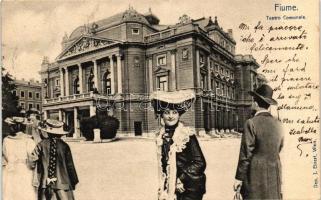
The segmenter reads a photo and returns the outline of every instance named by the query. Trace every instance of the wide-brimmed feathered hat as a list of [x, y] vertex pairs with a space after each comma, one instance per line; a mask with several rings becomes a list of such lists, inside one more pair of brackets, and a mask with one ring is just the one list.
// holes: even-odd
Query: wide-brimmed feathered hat
[[276, 105], [278, 104], [277, 101], [272, 98], [273, 94], [273, 89], [268, 85], [264, 84], [262, 85], [254, 91], [249, 91], [249, 94], [255, 97], [257, 97], [261, 99], [265, 102], [270, 105]]
[[168, 92], [164, 91], [157, 91], [152, 93], [150, 97], [151, 102], [153, 107], [156, 114], [161, 114], [167, 109], [173, 109], [178, 110], [179, 114], [183, 114], [185, 112], [191, 107], [193, 102], [195, 99], [195, 95], [194, 91], [190, 90], [181, 90], [177, 91]]
[[19, 117], [16, 116], [12, 117], [8, 117], [3, 121], [10, 125], [18, 124], [29, 125], [33, 123], [34, 122], [32, 122], [26, 118], [24, 117]]
[[38, 129], [45, 132], [53, 134], [61, 135], [65, 135], [69, 133], [66, 131], [64, 131], [64, 123], [60, 121], [53, 119], [48, 119], [39, 123], [39, 125]]

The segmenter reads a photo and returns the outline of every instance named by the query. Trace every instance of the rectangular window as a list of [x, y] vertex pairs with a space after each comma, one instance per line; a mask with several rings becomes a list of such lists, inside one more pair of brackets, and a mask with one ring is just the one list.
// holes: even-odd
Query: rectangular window
[[220, 69], [220, 74], [223, 75], [224, 75], [224, 71], [222, 66]]
[[161, 55], [157, 57], [157, 66], [166, 65], [166, 55]]
[[40, 99], [40, 93], [37, 92], [36, 94], [36, 98], [39, 99]]
[[234, 79], [234, 73], [231, 72], [230, 77], [232, 79]]
[[132, 34], [135, 35], [139, 35], [139, 28], [132, 28]]
[[12, 93], [15, 97], [16, 95], [16, 91], [14, 91], [16, 90], [12, 91]]
[[201, 75], [201, 81], [200, 85], [201, 83], [201, 87], [204, 91], [205, 87], [204, 89], [205, 86], [205, 82], [204, 84], [205, 78], [205, 76], [203, 75]]
[[217, 80], [216, 82], [216, 94], [219, 95], [220, 95], [220, 84]]
[[33, 106], [33, 104], [31, 103], [28, 104], [28, 109], [30, 110]]
[[36, 109], [39, 110], [40, 110], [40, 105], [38, 104], [36, 104]]
[[226, 70], [226, 77], [229, 77], [229, 70]]
[[25, 92], [24, 91], [20, 91], [20, 97], [23, 98], [25, 97]]
[[222, 84], [222, 96], [225, 96], [225, 86], [226, 85]]
[[201, 88], [204, 90], [206, 90], [207, 86], [207, 76], [203, 74], [202, 76], [201, 74]]
[[55, 81], [55, 85], [58, 86], [60, 86], [60, 79], [56, 79]]
[[215, 67], [215, 71], [217, 71], [218, 73], [219, 69], [219, 67], [216, 63]]
[[163, 91], [167, 91], [168, 89], [168, 87], [167, 76], [161, 76], [157, 77], [157, 89]]
[[25, 103], [21, 102], [20, 101], [20, 105], [22, 109], [25, 109]]
[[213, 92], [215, 87], [215, 83], [214, 79], [211, 79], [211, 88]]
[[200, 64], [203, 65], [204, 65], [205, 60], [205, 56], [200, 54]]
[[227, 86], [226, 91], [226, 96], [229, 97], [230, 97], [230, 88], [231, 87]]
[[28, 92], [28, 96], [29, 98], [33, 98], [33, 93], [32, 92]]

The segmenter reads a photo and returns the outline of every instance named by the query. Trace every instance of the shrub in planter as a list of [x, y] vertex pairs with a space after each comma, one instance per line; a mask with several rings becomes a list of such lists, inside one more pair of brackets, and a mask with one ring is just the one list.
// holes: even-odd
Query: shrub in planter
[[80, 128], [84, 137], [88, 140], [93, 140], [94, 138], [94, 133], [93, 129], [99, 128], [101, 132], [100, 131], [100, 135], [101, 139], [111, 139], [116, 137], [117, 131], [119, 128], [119, 120], [116, 118], [111, 116], [101, 115], [96, 115], [89, 118], [85, 118], [81, 120], [80, 124]]
[[119, 121], [117, 118], [110, 116], [98, 116], [97, 120], [98, 122], [98, 126], [101, 131], [101, 139], [110, 139], [115, 138], [115, 137], [117, 133], [118, 128], [119, 130]]
[[83, 135], [86, 139], [90, 141], [94, 139], [94, 134], [93, 129], [98, 128], [96, 116], [91, 117], [83, 118], [80, 122], [80, 129]]

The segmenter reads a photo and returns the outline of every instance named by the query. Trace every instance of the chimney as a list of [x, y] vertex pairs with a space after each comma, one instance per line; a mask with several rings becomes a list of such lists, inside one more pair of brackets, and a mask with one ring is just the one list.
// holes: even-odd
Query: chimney
[[232, 29], [228, 29], [228, 34], [232, 39], [233, 37], [233, 30]]

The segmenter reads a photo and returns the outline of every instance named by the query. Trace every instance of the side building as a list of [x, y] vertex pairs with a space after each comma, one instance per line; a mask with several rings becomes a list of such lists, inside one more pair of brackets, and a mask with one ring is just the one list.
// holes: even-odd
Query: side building
[[190, 19], [187, 15], [183, 15], [175, 25], [159, 25], [160, 20], [150, 10], [145, 14], [141, 14], [132, 8], [125, 11], [105, 19], [76, 28], [69, 36], [65, 35], [62, 41], [62, 50], [54, 62], [50, 62], [45, 57], [42, 64], [41, 75], [44, 85], [42, 95], [46, 97], [43, 102], [43, 109], [45, 117], [56, 118], [64, 121], [74, 128], [74, 137], [81, 136], [79, 125], [81, 118], [95, 115], [97, 111], [105, 112], [106, 115], [112, 115], [120, 120], [120, 132], [138, 135], [149, 133], [159, 127], [160, 122], [156, 120], [148, 98], [153, 91], [160, 90], [172, 91], [187, 89], [196, 91], [197, 97], [190, 111], [183, 115], [183, 121], [199, 130], [211, 131], [216, 130], [242, 130], [244, 121], [250, 116], [250, 108], [252, 100], [247, 92], [256, 88], [258, 83], [257, 72], [258, 64], [251, 55], [235, 55], [235, 47], [236, 43], [231, 29], [226, 32], [220, 27], [217, 19], [208, 18]]
[[32, 79], [31, 80], [27, 80], [21, 79], [23, 80], [14, 79], [14, 85], [15, 83], [17, 89], [12, 92], [19, 98], [18, 101], [18, 106], [25, 110], [28, 110], [32, 108], [35, 108], [41, 112], [42, 110], [42, 86], [40, 82]]

